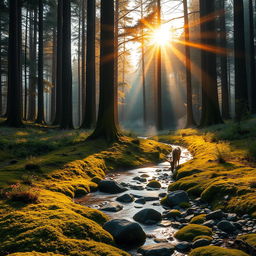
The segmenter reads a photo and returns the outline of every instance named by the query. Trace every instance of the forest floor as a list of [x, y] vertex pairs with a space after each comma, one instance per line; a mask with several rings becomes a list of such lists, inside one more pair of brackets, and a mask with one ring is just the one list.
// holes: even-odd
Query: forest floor
[[[179, 130], [166, 135], [157, 136], [150, 140], [142, 140], [135, 138], [123, 137], [120, 143], [109, 145], [102, 141], [86, 141], [89, 132], [81, 131], [63, 131], [56, 129], [30, 126], [22, 129], [0, 128], [0, 186], [1, 190], [0, 207], [0, 255], [7, 255], [11, 253], [16, 256], [37, 255], [70, 255], [74, 256], [85, 255], [129, 255], [116, 248], [112, 236], [101, 227], [108, 219], [107, 215], [99, 211], [76, 204], [73, 199], [84, 195], [97, 189], [97, 183], [109, 172], [122, 169], [124, 170], [146, 165], [163, 160], [172, 148], [156, 141], [168, 142], [183, 145], [188, 148], [195, 158], [181, 166], [176, 173], [176, 181], [169, 186], [169, 190], [186, 190], [192, 198], [200, 197], [214, 208], [236, 213], [240, 215], [249, 214], [252, 218], [256, 218], [256, 119], [251, 119], [243, 122], [240, 126], [231, 122], [206, 129], [191, 129]], [[244, 236], [243, 240], [256, 247], [256, 235]], [[228, 254], [211, 254], [200, 251], [190, 255], [230, 255]]]
[[162, 161], [171, 149], [169, 146], [150, 140], [141, 140], [134, 138], [122, 137], [120, 142], [110, 145], [101, 140], [95, 141], [85, 141], [89, 133], [81, 131], [63, 131], [55, 129], [47, 129], [43, 127], [30, 127], [15, 129], [1, 127], [0, 132], [0, 186], [1, 190], [0, 205], [0, 255], [8, 255], [12, 253], [16, 255], [42, 255], [36, 252], [45, 253], [44, 255], [71, 255], [75, 256], [82, 255], [129, 255], [114, 246], [113, 237], [101, 227], [108, 219], [107, 215], [99, 211], [74, 203], [74, 198], [85, 195], [91, 191], [95, 190], [99, 181], [104, 178], [106, 173], [114, 170], [127, 169]]

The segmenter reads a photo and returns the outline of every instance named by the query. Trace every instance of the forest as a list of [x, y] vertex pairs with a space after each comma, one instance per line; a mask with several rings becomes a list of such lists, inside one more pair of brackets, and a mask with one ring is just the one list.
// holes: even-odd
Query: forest
[[0, 256], [245, 256], [256, 256], [256, 3], [252, 0], [17, 0], [0, 0]]

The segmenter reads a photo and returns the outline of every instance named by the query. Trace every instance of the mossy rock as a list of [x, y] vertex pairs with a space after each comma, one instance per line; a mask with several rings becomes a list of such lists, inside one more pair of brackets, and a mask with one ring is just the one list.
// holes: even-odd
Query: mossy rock
[[214, 246], [205, 246], [207, 247], [202, 247], [195, 249], [190, 252], [189, 256], [250, 256], [242, 251], [234, 249], [228, 249], [220, 247]]
[[184, 209], [187, 209], [191, 207], [191, 204], [188, 202], [183, 202], [179, 204], [179, 208], [180, 207]]
[[64, 256], [60, 254], [56, 254], [49, 252], [45, 253], [33, 252], [25, 252], [23, 253], [15, 253], [7, 255], [9, 256]]
[[161, 188], [161, 183], [160, 182], [156, 180], [154, 180], [150, 181], [147, 185], [147, 187], [154, 188], [158, 189]]
[[213, 238], [209, 236], [198, 236], [194, 238], [193, 241], [193, 242], [196, 241], [200, 239], [205, 239], [211, 241], [213, 240]]
[[256, 234], [244, 234], [246, 235], [241, 235], [236, 238], [240, 240], [241, 240], [245, 242], [251, 246], [255, 248], [256, 248]]
[[211, 236], [212, 234], [212, 229], [208, 227], [202, 225], [194, 224], [189, 224], [181, 229], [177, 232], [175, 234], [175, 238], [176, 238], [182, 241], [192, 242], [195, 237], [204, 235], [205, 236]]
[[170, 218], [181, 217], [181, 212], [179, 210], [173, 209], [174, 210], [170, 210], [166, 215], [167, 218]]
[[206, 218], [206, 214], [202, 214], [197, 216], [196, 216], [191, 219], [190, 223], [193, 224], [203, 224], [205, 222]]

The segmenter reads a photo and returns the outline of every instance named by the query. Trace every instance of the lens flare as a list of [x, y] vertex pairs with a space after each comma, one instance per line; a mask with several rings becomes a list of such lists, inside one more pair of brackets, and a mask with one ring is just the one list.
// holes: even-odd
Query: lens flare
[[172, 37], [170, 30], [170, 29], [164, 26], [161, 26], [161, 27], [154, 30], [152, 32], [150, 36], [150, 44], [155, 45], [162, 46], [160, 47], [166, 46], [171, 43]]

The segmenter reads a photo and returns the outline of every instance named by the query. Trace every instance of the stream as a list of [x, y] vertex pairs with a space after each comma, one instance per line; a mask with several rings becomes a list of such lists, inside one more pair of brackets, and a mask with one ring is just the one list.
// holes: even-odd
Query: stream
[[[166, 210], [161, 206], [159, 198], [160, 200], [167, 191], [167, 187], [173, 180], [169, 162], [164, 162], [151, 167], [139, 168], [126, 171], [112, 173], [106, 176], [106, 180], [114, 180], [124, 186], [129, 187], [129, 190], [123, 193], [117, 194], [110, 194], [99, 192], [91, 193], [84, 197], [77, 200], [77, 203], [91, 208], [100, 209], [111, 202], [117, 202], [115, 198], [127, 193], [131, 194], [135, 197], [135, 201], [131, 203], [119, 203], [123, 205], [123, 210], [116, 212], [104, 212], [113, 219], [126, 219], [134, 222], [133, 216], [142, 209], [149, 208], [154, 209], [161, 213], [162, 213]], [[159, 242], [174, 241], [173, 235], [177, 230], [170, 226], [170, 221], [164, 220], [156, 225], [146, 225], [140, 224], [147, 235], [147, 239], [144, 245], [152, 244]], [[190, 152], [186, 148], [179, 146], [181, 149], [181, 155], [180, 164], [185, 163], [193, 158]], [[148, 181], [153, 179], [158, 180], [162, 186], [160, 189], [155, 189], [147, 187]], [[136, 200], [142, 197], [151, 197], [150, 201], [146, 201], [145, 204], [136, 203]], [[136, 250], [128, 252], [132, 255], [137, 255]], [[180, 256], [186, 254], [177, 253], [172, 255]], [[138, 180], [139, 177], [144, 177], [143, 181]], [[171, 145], [173, 149], [178, 146], [175, 145]]]

